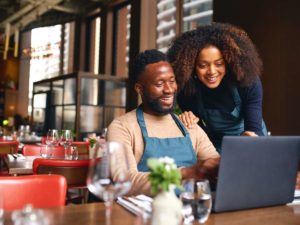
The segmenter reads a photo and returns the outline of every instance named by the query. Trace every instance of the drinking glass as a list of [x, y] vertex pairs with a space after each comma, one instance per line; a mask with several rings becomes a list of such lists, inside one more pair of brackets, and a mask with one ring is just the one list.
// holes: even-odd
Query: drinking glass
[[60, 144], [66, 148], [72, 145], [73, 139], [73, 135], [71, 130], [63, 130], [61, 131], [60, 140]]
[[65, 159], [70, 160], [77, 160], [78, 158], [78, 154], [77, 147], [75, 146], [67, 146], [69, 147], [65, 147]]
[[207, 220], [211, 211], [212, 205], [212, 200], [209, 182], [210, 181], [206, 180], [197, 181], [190, 179], [183, 182], [183, 187], [184, 191], [180, 194], [180, 198], [183, 204], [183, 208], [182, 211], [184, 219], [184, 224], [191, 224], [195, 219], [200, 223], [205, 223]]
[[129, 170], [127, 156], [123, 147], [123, 145], [117, 142], [108, 142], [100, 144], [97, 141], [93, 158], [90, 162], [90, 166], [87, 181], [88, 190], [98, 197], [105, 201], [107, 222], [110, 223], [111, 206], [114, 199], [123, 195], [128, 192], [131, 186], [131, 182], [129, 176]]
[[46, 137], [46, 145], [53, 146], [57, 146], [59, 143], [59, 137], [58, 130], [54, 129], [49, 129]]

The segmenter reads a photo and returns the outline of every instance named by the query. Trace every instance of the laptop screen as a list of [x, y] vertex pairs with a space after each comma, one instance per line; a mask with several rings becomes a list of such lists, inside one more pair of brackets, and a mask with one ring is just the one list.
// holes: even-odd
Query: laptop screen
[[296, 176], [299, 162], [300, 144], [300, 137], [294, 136], [277, 136], [257, 137], [235, 136], [227, 136], [223, 138], [222, 147], [221, 160], [219, 169], [217, 185], [214, 208], [215, 212], [227, 211], [252, 208], [262, 207], [274, 205], [285, 204], [293, 200], [296, 180]]

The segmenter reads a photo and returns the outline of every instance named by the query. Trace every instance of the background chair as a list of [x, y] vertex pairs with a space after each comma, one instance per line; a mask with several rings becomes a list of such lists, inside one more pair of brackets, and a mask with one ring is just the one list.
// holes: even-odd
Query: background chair
[[88, 155], [89, 153], [89, 142], [79, 141], [75, 141], [71, 143], [73, 144], [72, 145], [76, 147], [79, 155]]
[[[41, 154], [41, 148], [45, 148], [47, 146], [43, 145], [24, 145], [22, 152], [24, 156], [40, 156]], [[55, 158], [64, 159], [65, 155], [65, 151], [63, 146], [52, 146], [52, 157]]]
[[[81, 202], [85, 202], [86, 198], [86, 192], [85, 194], [86, 186], [86, 181], [88, 173], [89, 167], [89, 159], [83, 160], [70, 160], [48, 159], [38, 158], [33, 160], [33, 174], [58, 174], [62, 175], [66, 178], [68, 187], [67, 202], [75, 202], [74, 199], [81, 199]], [[71, 195], [70, 189], [74, 189], [75, 188], [79, 190], [79, 195], [75, 196], [75, 197]]]
[[18, 149], [19, 143], [18, 141], [0, 141], [0, 154], [11, 154], [18, 153]]
[[0, 177], [0, 184], [1, 194], [3, 198], [4, 202], [4, 209], [9, 211], [23, 208], [27, 204], [32, 204], [34, 208], [40, 208], [53, 207], [64, 206], [66, 197], [67, 183], [65, 177], [58, 175], [32, 175], [28, 176], [18, 176]]

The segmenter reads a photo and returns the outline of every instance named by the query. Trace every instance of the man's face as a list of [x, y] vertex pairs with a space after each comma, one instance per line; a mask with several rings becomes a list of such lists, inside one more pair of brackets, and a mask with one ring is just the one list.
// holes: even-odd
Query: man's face
[[169, 113], [173, 111], [176, 100], [176, 96], [177, 86], [174, 73], [171, 66], [168, 62], [163, 61], [151, 64], [146, 66], [145, 70], [136, 84], [135, 88], [142, 98], [143, 106], [143, 110], [147, 113], [155, 115], [164, 115]]

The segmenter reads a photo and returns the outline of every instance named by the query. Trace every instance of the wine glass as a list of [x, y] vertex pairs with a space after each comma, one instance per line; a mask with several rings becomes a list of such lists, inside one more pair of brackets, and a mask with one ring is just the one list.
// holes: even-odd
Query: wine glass
[[59, 143], [59, 137], [58, 130], [54, 129], [49, 129], [46, 137], [46, 145], [51, 146], [57, 146]]
[[183, 204], [182, 212], [184, 220], [184, 224], [192, 224], [195, 219], [200, 223], [205, 223], [207, 220], [211, 211], [212, 205], [212, 200], [209, 182], [210, 181], [206, 180], [196, 181], [192, 179], [183, 181], [183, 187], [184, 191], [180, 194], [180, 198]]
[[71, 130], [62, 130], [60, 136], [60, 144], [64, 147], [65, 151], [65, 159], [72, 159], [72, 155], [71, 153], [73, 149], [71, 147], [73, 140], [73, 135]]
[[106, 215], [109, 223], [110, 221], [111, 207], [113, 200], [127, 193], [131, 187], [131, 183], [129, 175], [129, 170], [127, 156], [123, 147], [123, 145], [117, 142], [108, 142], [100, 144], [97, 142], [96, 144], [94, 156], [90, 163], [89, 173], [87, 180], [87, 184], [89, 191], [98, 197], [104, 200], [106, 208]]

